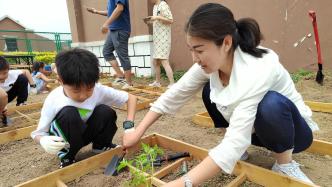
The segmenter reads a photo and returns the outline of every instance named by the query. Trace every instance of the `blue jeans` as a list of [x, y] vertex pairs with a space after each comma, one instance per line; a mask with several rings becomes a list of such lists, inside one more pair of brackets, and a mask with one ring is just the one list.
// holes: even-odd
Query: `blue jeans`
[[[276, 153], [280, 153], [293, 148], [293, 153], [297, 153], [303, 151], [309, 147], [313, 140], [313, 135], [311, 130], [308, 125], [299, 112], [297, 108], [291, 100], [275, 91], [268, 91], [266, 94], [258, 105], [256, 117], [254, 124], [255, 132], [252, 136], [252, 144], [257, 146], [264, 147]], [[212, 103], [210, 99], [210, 86], [208, 82], [203, 89], [202, 96], [204, 104], [215, 125], [216, 128], [227, 128], [229, 124], [218, 110], [215, 103]]]

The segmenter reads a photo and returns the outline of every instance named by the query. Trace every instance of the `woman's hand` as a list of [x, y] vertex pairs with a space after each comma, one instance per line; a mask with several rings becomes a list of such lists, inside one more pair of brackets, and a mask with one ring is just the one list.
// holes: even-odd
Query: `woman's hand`
[[131, 147], [137, 144], [141, 137], [140, 133], [137, 132], [139, 131], [135, 129], [133, 130], [129, 129], [129, 131], [125, 131], [123, 137], [123, 142], [122, 144], [126, 149]]

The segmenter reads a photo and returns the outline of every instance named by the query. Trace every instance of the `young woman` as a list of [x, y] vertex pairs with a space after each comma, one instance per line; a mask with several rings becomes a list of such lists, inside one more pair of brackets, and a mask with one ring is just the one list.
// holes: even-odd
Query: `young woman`
[[161, 87], [160, 80], [160, 65], [162, 64], [165, 70], [170, 83], [169, 87], [174, 84], [173, 72], [168, 61], [171, 48], [171, 24], [173, 23], [173, 19], [172, 14], [168, 5], [164, 0], [150, 0], [150, 2], [154, 4], [153, 11], [153, 16], [149, 16], [143, 20], [148, 24], [153, 24], [153, 63], [155, 70], [155, 76], [156, 80], [148, 86]]
[[291, 78], [286, 69], [280, 64], [278, 56], [272, 50], [259, 46], [261, 34], [258, 24], [254, 19], [246, 18], [235, 21], [231, 11], [222, 5], [209, 3], [202, 5], [193, 13], [185, 27], [187, 43], [195, 63], [182, 78], [156, 101], [136, 129], [124, 134], [123, 145], [129, 147], [137, 143], [146, 130], [150, 126], [164, 113], [174, 113], [198, 91], [204, 86], [202, 96], [205, 105], [214, 122], [216, 127], [228, 128], [224, 137], [219, 145], [209, 151], [209, 155], [185, 176], [172, 182], [165, 186], [183, 186], [191, 183], [195, 186], [212, 177], [222, 170], [228, 173], [232, 172], [236, 163], [251, 144], [264, 147], [273, 152], [276, 160], [272, 170], [312, 184], [311, 180], [300, 170], [299, 165], [292, 158], [292, 154], [303, 151], [309, 147], [313, 140], [312, 130], [318, 130], [318, 126], [311, 118], [312, 112], [305, 104], [301, 96], [296, 90]]
[[44, 68], [45, 64], [42, 62], [36, 62], [33, 64], [33, 68], [32, 77], [36, 85], [37, 93], [48, 93], [47, 84], [48, 83], [52, 82], [56, 82], [56, 80], [55, 79], [51, 79], [47, 78], [47, 76], [42, 72], [44, 72]]

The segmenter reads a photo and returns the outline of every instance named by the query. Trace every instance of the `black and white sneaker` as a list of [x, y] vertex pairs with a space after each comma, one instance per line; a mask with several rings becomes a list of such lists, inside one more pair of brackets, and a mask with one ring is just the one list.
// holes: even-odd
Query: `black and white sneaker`
[[69, 159], [62, 159], [60, 162], [60, 167], [58, 168], [63, 168], [72, 164], [75, 163], [75, 160]]
[[109, 150], [119, 147], [120, 147], [119, 145], [111, 143], [109, 146], [101, 147], [102, 148], [96, 147], [93, 146], [92, 151], [94, 153], [98, 154], [106, 151]]

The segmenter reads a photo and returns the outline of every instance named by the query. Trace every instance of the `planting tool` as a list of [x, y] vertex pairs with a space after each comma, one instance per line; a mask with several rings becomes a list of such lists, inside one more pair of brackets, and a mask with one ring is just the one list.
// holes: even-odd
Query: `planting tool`
[[3, 115], [2, 118], [2, 123], [3, 123], [5, 127], [12, 123], [12, 120], [5, 115]]
[[321, 51], [319, 38], [318, 31], [317, 23], [316, 19], [316, 15], [315, 11], [311, 11], [313, 10], [309, 11], [309, 15], [312, 21], [312, 23], [314, 31], [315, 38], [317, 51], [318, 63], [318, 69], [316, 77], [316, 82], [322, 85], [323, 85], [324, 76], [322, 72], [323, 67], [322, 66], [323, 62], [322, 61]]
[[116, 176], [118, 175], [117, 168], [118, 167], [120, 163], [123, 159], [126, 153], [124, 152], [121, 156], [115, 155], [114, 155], [112, 159], [106, 167], [104, 173], [104, 174], [110, 176], [108, 175]]
[[164, 156], [166, 157], [157, 158], [156, 161], [153, 162], [153, 165], [156, 166], [161, 166], [162, 162], [166, 161], [170, 161], [175, 160], [179, 158], [187, 157], [191, 157], [190, 156], [189, 152], [179, 152], [177, 153]]

